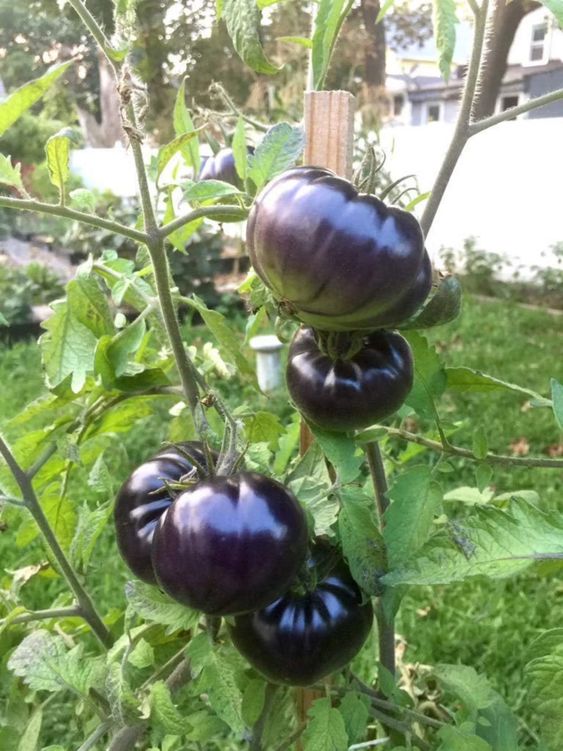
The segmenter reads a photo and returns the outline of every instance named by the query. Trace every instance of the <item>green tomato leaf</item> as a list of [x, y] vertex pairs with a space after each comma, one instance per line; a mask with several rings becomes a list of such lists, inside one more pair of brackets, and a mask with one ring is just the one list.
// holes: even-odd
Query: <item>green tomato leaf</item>
[[32, 714], [27, 724], [17, 747], [17, 751], [37, 751], [42, 723], [42, 710], [40, 706]]
[[270, 449], [273, 451], [277, 448], [279, 438], [284, 433], [284, 429], [278, 417], [269, 412], [259, 411], [254, 414], [244, 418], [246, 439], [251, 443], [258, 443], [263, 442], [268, 443]]
[[151, 685], [149, 697], [150, 714], [151, 720], [157, 727], [159, 726], [167, 733], [175, 735], [184, 735], [190, 730], [189, 719], [183, 716], [183, 715], [174, 704], [171, 695], [170, 690], [163, 681], [158, 681]]
[[248, 155], [248, 176], [254, 183], [258, 191], [271, 179], [297, 163], [304, 149], [304, 130], [299, 126], [292, 126], [285, 122], [281, 122], [270, 128], [257, 148], [254, 154]]
[[75, 567], [80, 567], [83, 571], [87, 567], [98, 540], [105, 528], [111, 516], [113, 509], [113, 504], [109, 502], [99, 507], [92, 509], [86, 504], [83, 505], [79, 513], [75, 532], [70, 546], [69, 555], [71, 562]]
[[387, 14], [394, 4], [395, 4], [396, 0], [386, 0], [381, 6], [380, 10], [376, 19], [376, 24], [380, 23]]
[[69, 179], [70, 173], [69, 163], [71, 143], [76, 140], [76, 133], [70, 128], [65, 128], [49, 138], [45, 148], [50, 181], [56, 187], [61, 191]]
[[485, 741], [475, 735], [475, 726], [471, 723], [466, 723], [460, 727], [446, 726], [440, 729], [437, 734], [439, 738], [442, 742], [436, 751], [493, 751], [492, 747]]
[[350, 744], [356, 744], [364, 739], [369, 718], [370, 703], [368, 696], [353, 691], [346, 693], [338, 708], [344, 720], [347, 737]]
[[21, 178], [21, 166], [19, 163], [13, 166], [10, 157], [0, 154], [0, 184], [2, 184], [14, 187], [23, 192], [24, 188]]
[[430, 469], [425, 466], [417, 466], [399, 475], [390, 489], [389, 494], [392, 501], [385, 514], [385, 522], [384, 537], [387, 548], [389, 566], [393, 569], [398, 567], [418, 551], [427, 540], [432, 529], [434, 517], [440, 513], [443, 494], [439, 485], [433, 481]]
[[186, 105], [186, 79], [183, 79], [177, 94], [173, 114], [173, 122], [175, 135], [179, 137], [187, 133], [195, 133], [194, 137], [180, 147], [181, 153], [187, 164], [193, 167], [194, 175], [199, 173], [201, 163], [199, 139], [189, 110]]
[[541, 737], [550, 749], [558, 749], [562, 747], [563, 741], [563, 655], [559, 652], [534, 659], [525, 667], [525, 683], [527, 690], [528, 707], [534, 715], [541, 730]]
[[201, 129], [183, 133], [175, 138], [170, 142], [159, 149], [157, 157], [157, 182], [165, 168], [173, 157], [180, 151], [184, 154], [187, 145], [198, 136], [197, 134]]
[[312, 40], [306, 37], [292, 36], [282, 36], [277, 38], [277, 42], [284, 42], [290, 44], [295, 44], [304, 47], [308, 49], [312, 49], [313, 45]]
[[312, 61], [314, 84], [315, 91], [323, 87], [332, 54], [344, 18], [351, 9], [351, 5], [344, 0], [320, 0], [314, 22], [312, 41]]
[[337, 496], [330, 492], [332, 484], [323, 453], [318, 444], [314, 443], [301, 458], [286, 480], [287, 486], [311, 515], [314, 521], [314, 530], [316, 535], [333, 534], [331, 528], [337, 519], [340, 505]]
[[435, 407], [434, 403], [442, 394], [447, 386], [446, 374], [435, 348], [431, 346], [423, 335], [414, 331], [403, 334], [412, 348], [414, 360], [414, 382], [413, 387], [406, 400], [406, 404], [414, 409], [420, 415], [431, 419], [435, 418]]
[[244, 690], [241, 709], [243, 718], [247, 726], [252, 727], [259, 719], [264, 707], [266, 683], [263, 679], [253, 678], [248, 683]]
[[[167, 240], [172, 244], [175, 249], [182, 253], [186, 254], [186, 247], [190, 238], [195, 234], [202, 225], [204, 221], [203, 217], [199, 218], [187, 223], [167, 236]], [[177, 218], [171, 191], [166, 197], [163, 223], [167, 224]]]
[[490, 393], [507, 390], [523, 394], [533, 399], [545, 400], [542, 396], [533, 390], [514, 384], [504, 381], [480, 371], [465, 367], [446, 368], [447, 382], [448, 389], [464, 392], [475, 392]]
[[141, 638], [136, 644], [133, 650], [128, 655], [127, 660], [130, 664], [139, 669], [143, 669], [155, 665], [155, 660], [154, 649], [145, 639]]
[[352, 575], [360, 587], [369, 595], [380, 596], [382, 589], [380, 580], [387, 567], [386, 562], [385, 546], [374, 517], [372, 499], [353, 489], [344, 489], [341, 493], [342, 509], [338, 518], [338, 529], [344, 555], [348, 562]]
[[198, 683], [198, 688], [207, 694], [208, 700], [211, 707], [220, 719], [228, 725], [235, 734], [242, 735], [245, 729], [245, 725], [242, 714], [243, 696], [237, 681], [237, 670], [225, 653], [211, 651], [201, 673]]
[[90, 190], [79, 188], [74, 190], [70, 191], [69, 195], [73, 208], [88, 213], [95, 213], [96, 207], [96, 197]]
[[232, 147], [236, 171], [243, 184], [246, 180], [248, 171], [248, 152], [246, 142], [245, 124], [243, 118], [239, 116], [234, 132], [232, 142]]
[[82, 644], [68, 650], [62, 637], [54, 636], [44, 629], [39, 629], [26, 636], [12, 654], [8, 662], [8, 668], [19, 677], [33, 690], [44, 690], [52, 692], [68, 689], [83, 696], [87, 696], [90, 688], [102, 684], [104, 673], [103, 658], [88, 657], [84, 659]]
[[310, 428], [328, 460], [334, 467], [342, 484], [346, 484], [355, 480], [359, 473], [364, 460], [363, 454], [357, 447], [353, 437], [322, 430], [310, 424]]
[[434, 36], [439, 55], [439, 66], [442, 76], [446, 81], [449, 80], [451, 65], [455, 48], [456, 36], [456, 26], [458, 22], [456, 11], [456, 0], [432, 0]]
[[563, 385], [553, 378], [551, 381], [551, 392], [554, 415], [558, 426], [563, 431]]
[[0, 136], [12, 125], [18, 120], [20, 116], [37, 102], [53, 85], [66, 71], [73, 62], [72, 60], [52, 67], [42, 76], [24, 85], [16, 90], [0, 103]]
[[172, 633], [179, 630], [189, 630], [196, 627], [199, 620], [200, 614], [172, 600], [158, 589], [140, 581], [131, 581], [126, 584], [125, 591], [129, 607], [145, 620], [159, 623], [167, 627], [167, 633]]
[[234, 185], [217, 180], [204, 180], [200, 182], [187, 181], [184, 186], [184, 196], [185, 200], [191, 203], [196, 203], [218, 199], [226, 196], [241, 195], [241, 193]]
[[465, 521], [451, 521], [448, 530], [432, 538], [419, 552], [386, 575], [382, 581], [391, 587], [404, 584], [419, 585], [444, 584], [477, 576], [486, 576], [490, 578], [501, 578], [521, 572], [537, 561], [563, 559], [563, 523], [560, 516], [554, 513], [547, 514], [523, 500], [514, 498], [506, 510], [490, 506], [475, 507]]
[[280, 70], [268, 60], [261, 45], [260, 36], [260, 29], [261, 15], [260, 10], [255, 0], [223, 0], [222, 16], [236, 51], [243, 61], [251, 68], [257, 72], [273, 76]]
[[328, 697], [315, 700], [308, 712], [309, 722], [303, 735], [303, 751], [348, 751], [348, 738], [344, 720], [339, 711], [331, 706], [331, 701]]

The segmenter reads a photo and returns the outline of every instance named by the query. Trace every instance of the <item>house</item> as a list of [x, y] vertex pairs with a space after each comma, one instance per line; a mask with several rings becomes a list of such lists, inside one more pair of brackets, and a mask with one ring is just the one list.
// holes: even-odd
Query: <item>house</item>
[[[446, 82], [441, 78], [437, 64], [438, 55], [433, 39], [421, 47], [410, 47], [391, 53], [387, 68], [387, 87], [392, 99], [390, 125], [421, 125], [434, 122], [454, 122], [458, 111], [461, 92], [470, 54], [473, 32], [470, 23], [462, 22], [457, 27], [457, 36], [450, 80]], [[559, 28], [555, 19], [545, 8], [539, 8], [524, 17], [515, 35], [508, 57], [508, 65], [497, 100], [497, 111], [503, 111], [533, 98], [563, 87], [563, 31]], [[563, 99], [521, 116], [530, 118], [563, 117]]]

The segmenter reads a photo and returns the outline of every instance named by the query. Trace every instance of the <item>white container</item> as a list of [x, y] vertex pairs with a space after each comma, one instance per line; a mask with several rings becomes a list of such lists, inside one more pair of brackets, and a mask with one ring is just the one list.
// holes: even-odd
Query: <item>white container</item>
[[256, 370], [258, 383], [261, 390], [266, 393], [273, 391], [280, 387], [282, 383], [281, 352], [283, 344], [275, 335], [260, 335], [252, 338], [249, 343], [251, 348], [256, 352]]

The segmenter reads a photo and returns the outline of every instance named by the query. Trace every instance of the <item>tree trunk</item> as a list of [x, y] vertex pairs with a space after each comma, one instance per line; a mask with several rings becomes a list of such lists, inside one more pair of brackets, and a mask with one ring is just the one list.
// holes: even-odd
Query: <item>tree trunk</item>
[[386, 70], [386, 48], [385, 29], [383, 23], [375, 23], [381, 7], [380, 0], [361, 0], [361, 13], [366, 37], [364, 63], [365, 69], [363, 87], [361, 97], [362, 103], [361, 110], [364, 122], [367, 127], [379, 127], [383, 118], [389, 114], [389, 99], [385, 88]]
[[99, 52], [98, 61], [100, 84], [100, 122], [98, 122], [93, 114], [86, 110], [78, 108], [79, 121], [84, 131], [87, 145], [97, 148], [111, 148], [118, 142], [125, 144], [125, 136], [121, 126], [120, 109], [120, 102], [116, 87], [116, 82], [110, 67], [103, 53]]
[[494, 0], [488, 24], [487, 35], [486, 52], [483, 71], [480, 80], [480, 85], [473, 108], [473, 116], [477, 119], [481, 119], [494, 113], [496, 103], [500, 89], [508, 65], [508, 56], [515, 34], [522, 19], [530, 12], [540, 7], [540, 3], [533, 0]]

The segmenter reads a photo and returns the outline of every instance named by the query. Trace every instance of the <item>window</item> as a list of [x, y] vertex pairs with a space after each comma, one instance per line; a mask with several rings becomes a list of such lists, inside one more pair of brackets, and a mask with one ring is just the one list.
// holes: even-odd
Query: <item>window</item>
[[506, 95], [501, 98], [501, 102], [500, 111], [505, 111], [514, 107], [519, 104], [519, 95]]
[[400, 117], [403, 111], [405, 100], [404, 96], [402, 94], [398, 94], [393, 96], [393, 117]]
[[530, 51], [530, 62], [542, 62], [546, 59], [547, 47], [548, 24], [547, 21], [540, 24], [537, 24], [532, 27], [532, 33]]
[[439, 122], [441, 119], [442, 110], [442, 106], [440, 102], [434, 103], [426, 103], [426, 115], [425, 122], [430, 123], [435, 122]]

